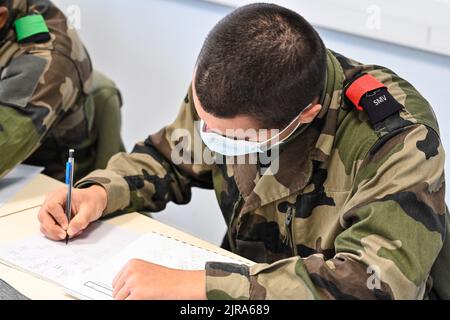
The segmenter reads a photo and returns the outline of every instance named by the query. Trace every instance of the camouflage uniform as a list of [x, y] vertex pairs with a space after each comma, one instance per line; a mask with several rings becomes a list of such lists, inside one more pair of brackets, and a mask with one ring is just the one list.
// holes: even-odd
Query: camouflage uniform
[[93, 75], [91, 61], [75, 30], [68, 28], [66, 16], [48, 0], [11, 0], [11, 8], [12, 21], [30, 14], [39, 13], [43, 15], [50, 32], [51, 40], [45, 43], [18, 43], [16, 33], [11, 22], [0, 46], [0, 177], [4, 175], [20, 162], [43, 166], [46, 174], [59, 179], [63, 178], [68, 148], [76, 148], [77, 156], [76, 177], [81, 177], [96, 168], [96, 139], [94, 127], [94, 103], [88, 99], [92, 87]]
[[[80, 183], [79, 188], [93, 184], [103, 185], [109, 195], [105, 215], [140, 210], [161, 211], [170, 200], [179, 204], [189, 203], [192, 187], [214, 189], [229, 230], [224, 246], [256, 262], [252, 267], [210, 261], [206, 266], [206, 291], [209, 299], [404, 299], [449, 298], [450, 279], [446, 270], [449, 264], [448, 217], [445, 204], [444, 155], [436, 119], [428, 102], [406, 81], [384, 67], [358, 63], [329, 50], [327, 80], [321, 100], [323, 110], [307, 130], [284, 146], [279, 158], [281, 170], [275, 175], [259, 175], [258, 165], [218, 164], [175, 165], [170, 159], [172, 151], [183, 139], [171, 140], [172, 134], [179, 127], [194, 132], [193, 122], [198, 118], [193, 107], [190, 89], [175, 122], [136, 146], [132, 154], [119, 154], [110, 161], [107, 170], [94, 171]], [[370, 124], [366, 113], [358, 111], [343, 99], [343, 89], [350, 79], [360, 72], [367, 72], [385, 84], [392, 96], [406, 108], [374, 127]]]

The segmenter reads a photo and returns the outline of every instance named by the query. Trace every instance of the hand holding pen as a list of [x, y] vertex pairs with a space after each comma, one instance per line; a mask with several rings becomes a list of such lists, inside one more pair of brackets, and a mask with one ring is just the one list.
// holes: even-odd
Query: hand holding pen
[[41, 232], [48, 238], [57, 241], [66, 241], [68, 244], [68, 240], [76, 237], [82, 234], [89, 224], [97, 220], [102, 216], [107, 204], [107, 197], [106, 190], [101, 186], [97, 185], [93, 185], [87, 188], [78, 189], [73, 187], [74, 181], [73, 177], [75, 164], [74, 150], [69, 150], [69, 158], [66, 165], [66, 186], [63, 187], [48, 195], [38, 214]]

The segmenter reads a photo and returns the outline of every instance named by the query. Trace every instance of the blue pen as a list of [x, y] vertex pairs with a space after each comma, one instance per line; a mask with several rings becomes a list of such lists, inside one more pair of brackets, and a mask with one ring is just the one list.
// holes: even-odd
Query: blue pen
[[[73, 177], [75, 161], [74, 156], [75, 150], [71, 149], [69, 151], [69, 156], [68, 160], [66, 164], [66, 171], [65, 182], [67, 186], [68, 192], [67, 191], [66, 212], [66, 216], [69, 224], [70, 223], [71, 217], [72, 192], [73, 186]], [[67, 232], [65, 241], [67, 246], [69, 240], [69, 236]]]

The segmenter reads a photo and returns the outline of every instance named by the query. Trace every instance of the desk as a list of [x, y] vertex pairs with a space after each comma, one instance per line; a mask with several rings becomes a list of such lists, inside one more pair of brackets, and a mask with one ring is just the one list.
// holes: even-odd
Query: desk
[[[214, 245], [159, 222], [141, 214], [137, 213], [130, 213], [106, 221], [105, 223], [109, 223], [129, 229], [141, 234], [155, 231], [212, 251], [231, 257], [238, 257], [232, 253], [222, 249]], [[53, 300], [74, 299], [65, 294], [59, 286], [31, 275], [0, 264], [0, 277], [18, 290], [23, 294], [32, 299]], [[18, 212], [12, 213], [0, 219], [0, 245], [13, 241], [16, 241], [32, 235], [39, 231], [39, 223], [37, 219], [37, 214], [40, 207], [36, 207]], [[44, 190], [49, 191], [57, 189], [62, 184], [46, 177], [41, 176], [36, 180], [29, 184], [37, 190]], [[16, 198], [20, 200], [26, 198], [25, 192], [31, 190], [29, 185]], [[43, 200], [44, 195], [37, 197]], [[246, 259], [239, 257], [242, 261]]]
[[48, 177], [44, 175], [39, 175], [30, 182], [30, 183], [10, 200], [5, 204], [0, 207], [0, 218], [19, 212], [32, 208], [39, 207], [44, 202], [46, 194], [56, 190], [60, 187], [64, 186], [64, 184], [54, 179]]

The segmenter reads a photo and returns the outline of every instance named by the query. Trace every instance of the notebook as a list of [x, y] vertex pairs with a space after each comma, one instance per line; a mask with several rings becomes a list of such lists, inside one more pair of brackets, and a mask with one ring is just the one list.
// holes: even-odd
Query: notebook
[[87, 273], [96, 266], [110, 258], [135, 240], [139, 238], [140, 234], [127, 229], [102, 222], [97, 222], [92, 224], [85, 230], [81, 236], [70, 241], [67, 246], [64, 241], [53, 241], [46, 238], [40, 233], [35, 234], [17, 241], [13, 241], [0, 246], [0, 263], [4, 264], [13, 268], [33, 275], [39, 278], [56, 284], [61, 286], [69, 280], [74, 274], [83, 274]]
[[209, 261], [251, 265], [252, 262], [243, 258], [232, 258], [213, 251], [207, 250], [165, 235], [159, 233], [153, 232], [140, 237], [112, 258], [90, 272], [73, 278], [68, 282], [64, 286], [67, 293], [82, 300], [111, 300], [113, 291], [112, 284], [114, 278], [119, 271], [124, 267], [126, 263], [132, 259], [139, 259], [165, 266], [171, 268], [185, 270], [204, 270], [206, 262], [211, 262]]

